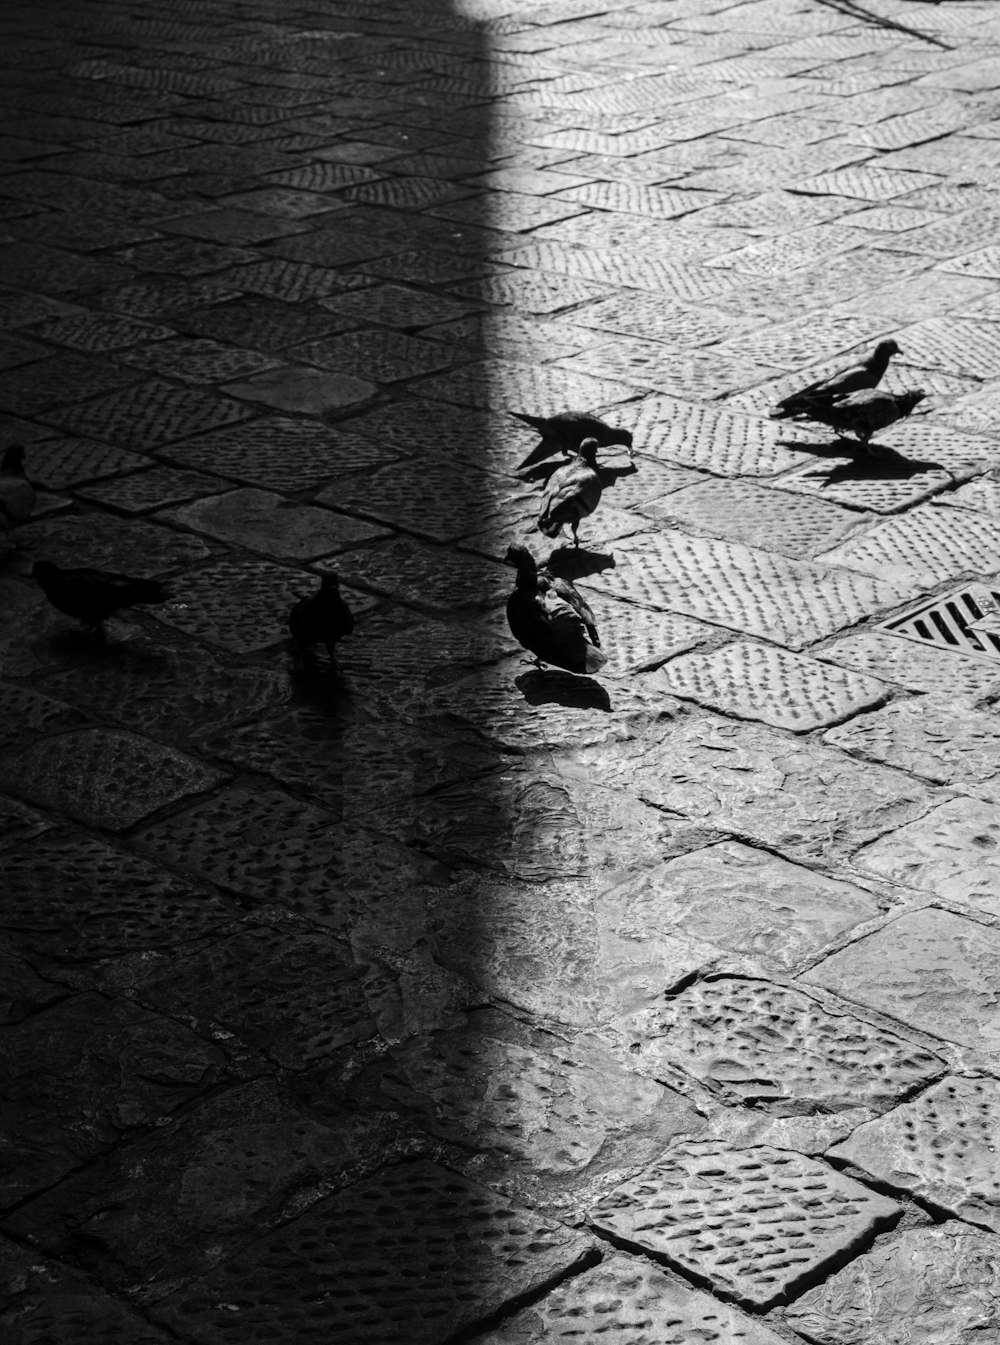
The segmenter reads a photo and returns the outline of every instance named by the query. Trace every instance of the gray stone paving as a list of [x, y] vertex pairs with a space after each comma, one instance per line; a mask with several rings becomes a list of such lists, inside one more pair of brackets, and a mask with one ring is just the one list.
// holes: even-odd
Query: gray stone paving
[[[1000, 860], [1000, 641], [992, 635], [1000, 593], [1000, 11], [992, 0], [871, 0], [863, 7], [796, 0], [321, 0], [7, 2], [0, 14], [0, 446], [24, 443], [36, 516], [0, 532], [0, 849], [5, 863], [0, 978], [0, 1324], [15, 1345], [362, 1342], [821, 1345], [1000, 1345]], [[535, 488], [513, 473], [534, 440], [507, 411], [551, 414], [574, 405], [633, 431], [637, 463], [551, 561], [593, 604], [608, 660], [597, 680], [528, 668], [504, 621], [510, 542], [541, 548]], [[767, 419], [774, 402], [886, 337], [900, 343], [886, 388], [924, 387], [928, 400], [863, 459], [816, 427]], [[39, 558], [164, 579], [171, 600], [111, 619], [104, 643], [49, 606], [29, 574]], [[358, 620], [334, 662], [292, 654], [286, 613], [333, 570]]]

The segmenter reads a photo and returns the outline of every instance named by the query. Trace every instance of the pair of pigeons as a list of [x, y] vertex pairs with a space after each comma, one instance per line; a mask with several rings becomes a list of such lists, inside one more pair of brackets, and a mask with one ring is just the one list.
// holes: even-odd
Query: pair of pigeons
[[889, 339], [878, 343], [870, 354], [859, 362], [824, 379], [816, 381], [779, 402], [771, 415], [775, 419], [809, 420], [828, 425], [839, 433], [852, 433], [867, 452], [871, 436], [910, 414], [926, 394], [922, 388], [896, 394], [876, 389], [893, 355], [901, 353], [896, 341]]

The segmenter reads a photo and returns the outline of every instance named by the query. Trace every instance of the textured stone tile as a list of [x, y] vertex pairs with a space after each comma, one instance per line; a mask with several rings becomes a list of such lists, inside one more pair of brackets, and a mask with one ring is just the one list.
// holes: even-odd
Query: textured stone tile
[[116, 1299], [67, 1271], [61, 1264], [45, 1262], [39, 1255], [5, 1239], [0, 1239], [0, 1288], [5, 1306], [0, 1311], [0, 1324], [13, 1340], [20, 1342], [84, 1339], [106, 1345], [168, 1345], [169, 1336], [122, 1306]]
[[160, 516], [207, 535], [277, 558], [309, 559], [350, 548], [384, 535], [386, 528], [328, 510], [296, 504], [268, 491], [252, 489], [240, 489], [198, 500]]
[[865, 521], [865, 517], [826, 501], [760, 486], [749, 482], [724, 479], [708, 479], [673, 492], [665, 499], [651, 498], [642, 512], [668, 525], [678, 524], [707, 535], [745, 543], [798, 558], [814, 555]]
[[97, 729], [82, 729], [52, 737], [6, 759], [0, 770], [5, 787], [47, 808], [62, 812], [79, 821], [112, 830], [123, 830], [168, 803], [209, 788], [221, 780], [221, 775], [173, 749], [130, 735]]
[[640, 930], [646, 942], [657, 935], [693, 937], [723, 949], [771, 960], [789, 969], [851, 927], [879, 915], [879, 902], [861, 889], [735, 841], [726, 841], [679, 856], [624, 880], [601, 896], [601, 910], [620, 901], [624, 912], [617, 933], [635, 938]]
[[464, 560], [460, 568], [455, 566], [451, 553], [444, 548], [402, 539], [394, 539], [356, 552], [351, 558], [351, 583], [440, 617], [446, 617], [458, 611], [476, 610], [500, 605], [512, 587], [510, 567], [473, 558]]
[[456, 355], [448, 347], [393, 331], [370, 330], [333, 336], [295, 348], [289, 352], [290, 358], [336, 372], [346, 371], [356, 376], [380, 383], [390, 383], [410, 379], [449, 367], [456, 362]]
[[949, 694], [953, 697], [980, 699], [1000, 691], [1000, 670], [944, 648], [903, 639], [883, 632], [869, 631], [845, 637], [823, 648], [816, 656], [916, 691]]
[[960, 1219], [1000, 1232], [1000, 1198], [996, 1176], [995, 1147], [1000, 1115], [1000, 1084], [993, 1078], [947, 1076], [916, 1098], [877, 1120], [863, 1124], [846, 1140], [834, 1145], [828, 1153]]
[[139, 345], [119, 356], [127, 365], [188, 383], [201, 384], [219, 383], [273, 367], [281, 361], [254, 351], [238, 349], [207, 339], [193, 339], [185, 337], [174, 337], [145, 345]]
[[343, 328], [346, 323], [335, 314], [256, 295], [248, 295], [186, 313], [175, 321], [180, 328], [217, 341], [251, 349], [278, 352], [305, 340], [315, 340]]
[[470, 365], [424, 381], [419, 386], [420, 395], [458, 404], [502, 410], [521, 409], [533, 414], [553, 414], [569, 405], [589, 407], [624, 402], [637, 395], [634, 387], [608, 379], [541, 364], [521, 364], [510, 361], [492, 360]]
[[[61, 1256], [82, 1256], [89, 1272], [120, 1291], [125, 1286], [147, 1301], [208, 1268], [299, 1211], [303, 1203], [358, 1180], [380, 1164], [417, 1151], [417, 1141], [397, 1136], [398, 1126], [387, 1117], [332, 1114], [314, 1118], [282, 1098], [272, 1079], [261, 1079], [226, 1092], [131, 1144], [127, 1153], [120, 1150], [23, 1207], [16, 1216], [17, 1233]], [[74, 1231], [84, 1226], [91, 1235], [84, 1249]]]
[[773, 1115], [793, 1115], [819, 1111], [834, 1112], [862, 1106], [881, 1112], [888, 1110], [901, 1095], [941, 1075], [945, 1067], [941, 1058], [886, 1029], [871, 1026], [850, 1015], [830, 1011], [801, 990], [752, 979], [721, 977], [697, 981], [660, 1005], [646, 1009], [618, 1025], [622, 1042], [628, 1044], [630, 1067], [669, 1083], [692, 1074], [732, 1104], [738, 1100]]
[[853, 862], [860, 869], [908, 886], [931, 892], [936, 896], [966, 903], [992, 914], [996, 911], [996, 883], [1000, 868], [1000, 860], [994, 853], [1000, 846], [1000, 827], [997, 823], [994, 804], [960, 797], [941, 804], [920, 820], [889, 833], [857, 853]]
[[34, 416], [46, 410], [137, 381], [140, 376], [121, 367], [69, 352], [0, 373], [0, 408], [15, 415]]
[[377, 390], [375, 385], [365, 380], [340, 373], [333, 374], [296, 366], [283, 366], [259, 374], [245, 381], [225, 385], [225, 391], [236, 397], [286, 411], [303, 413], [318, 417], [370, 399]]
[[815, 1345], [866, 1345], [880, 1337], [889, 1343], [917, 1338], [954, 1345], [972, 1345], [995, 1332], [995, 1307], [1000, 1291], [997, 1257], [1000, 1252], [1000, 1238], [951, 1222], [940, 1227], [912, 1229], [883, 1242], [836, 1273], [824, 1285], [811, 1289], [787, 1310], [787, 1321]]
[[691, 619], [666, 612], [657, 612], [612, 600], [599, 593], [587, 592], [587, 601], [594, 612], [604, 651], [609, 658], [602, 670], [603, 676], [622, 675], [656, 668], [674, 656], [717, 634], [713, 628]]
[[[35, 555], [69, 567], [95, 567], [143, 577], [166, 574], [183, 566], [203, 560], [210, 554], [208, 548], [198, 539], [157, 527], [145, 521], [122, 519], [108, 515], [102, 515], [100, 530], [95, 529], [92, 515], [73, 514], [22, 525], [18, 537]], [[73, 623], [73, 618], [59, 613], [62, 626]], [[165, 608], [161, 604], [156, 610], [162, 616]]]
[[0, 746], [8, 749], [18, 742], [34, 741], [48, 733], [79, 726], [83, 717], [73, 705], [40, 693], [31, 688], [0, 683]]
[[1000, 1055], [1000, 1008], [996, 1005], [994, 991], [1000, 954], [1000, 931], [943, 910], [929, 908], [909, 913], [822, 962], [802, 979], [836, 991], [850, 1000], [865, 1003], [923, 1031], [970, 1047], [995, 1061]]
[[797, 561], [739, 544], [707, 538], [693, 538], [675, 529], [621, 541], [616, 547], [617, 566], [590, 577], [589, 584], [611, 596], [656, 609], [671, 610], [799, 648], [882, 609], [898, 604], [905, 593], [883, 581], [819, 564]]
[[978, 323], [970, 319], [943, 316], [932, 318], [904, 330], [898, 337], [910, 363], [929, 368], [939, 368], [986, 380], [1000, 378], [1000, 335], [991, 324]]
[[44, 294], [64, 294], [88, 290], [125, 281], [131, 274], [127, 268], [104, 261], [81, 257], [75, 253], [33, 242], [12, 242], [0, 247], [0, 283], [23, 289], [38, 289]]
[[[832, 504], [846, 505], [853, 510], [885, 514], [896, 513], [914, 504], [952, 488], [955, 482], [955, 474], [931, 459], [931, 465], [924, 465], [928, 459], [911, 461], [886, 454], [873, 459], [837, 455], [825, 444], [809, 464], [781, 479], [781, 490], [790, 494], [822, 498]], [[856, 514], [860, 528], [866, 520], [866, 514]]]
[[660, 673], [671, 693], [741, 718], [754, 719], [797, 732], [805, 732], [864, 710], [884, 699], [887, 688], [873, 678], [848, 672], [773, 646], [740, 641], [709, 653], [689, 654], [671, 661]]
[[0, 1184], [5, 1207], [49, 1186], [70, 1171], [114, 1145], [122, 1131], [151, 1125], [223, 1078], [226, 1059], [218, 1049], [186, 1027], [134, 1005], [108, 1000], [98, 994], [72, 995], [22, 1023], [0, 1031], [0, 1053], [5, 1079], [5, 1169]]
[[707, 350], [694, 349], [682, 350], [633, 337], [619, 336], [613, 341], [589, 346], [577, 354], [560, 360], [559, 368], [619, 379], [630, 384], [683, 398], [712, 399], [753, 385], [775, 374], [775, 367], [753, 363], [751, 358], [724, 352], [717, 346]]
[[658, 1345], [683, 1345], [699, 1339], [737, 1342], [741, 1345], [779, 1345], [780, 1338], [766, 1325], [678, 1280], [669, 1277], [646, 1260], [616, 1252], [605, 1257], [599, 1266], [562, 1284], [537, 1303], [480, 1337], [481, 1345], [535, 1345], [581, 1339], [581, 1329], [595, 1339], [598, 1332], [617, 1345], [640, 1345], [644, 1338], [657, 1340]]
[[54, 824], [51, 820], [13, 800], [0, 796], [0, 851], [40, 835], [51, 828]]
[[907, 701], [899, 701], [833, 729], [824, 735], [824, 740], [862, 759], [879, 761], [915, 773], [933, 781], [954, 785], [996, 804], [1000, 799], [1000, 782], [997, 778], [997, 764], [1000, 753], [1000, 715], [956, 705], [954, 695], [926, 696]]
[[[444, 543], [483, 529], [517, 490], [508, 480], [451, 459], [427, 460], [421, 457], [377, 469], [340, 476], [314, 498], [319, 502], [370, 519], [381, 520], [382, 528], [369, 523], [370, 535], [377, 535], [387, 525], [404, 528], [432, 541]], [[525, 507], [533, 526], [538, 510], [536, 497], [524, 495]]]
[[217, 273], [214, 278], [220, 290], [266, 295], [289, 304], [313, 300], [364, 286], [368, 279], [352, 275], [342, 275], [324, 265], [315, 265], [275, 257]]
[[144, 323], [113, 315], [82, 313], [51, 318], [32, 327], [31, 334], [73, 350], [89, 353], [97, 353], [128, 349], [139, 341], [159, 341], [175, 335], [170, 327]]
[[972, 513], [938, 509], [925, 504], [898, 518], [892, 518], [822, 554], [819, 558], [823, 562], [877, 575], [904, 588], [929, 588], [965, 573], [988, 574], [995, 570], [1000, 549], [1000, 524]]
[[[805, 739], [791, 739], [766, 727], [712, 719], [683, 719], [671, 728], [664, 724], [657, 741], [579, 745], [565, 771], [598, 773], [604, 786], [625, 788], [659, 808], [758, 841], [793, 858], [806, 860], [843, 851], [927, 812], [932, 799], [925, 786], [886, 768], [854, 762], [840, 753]], [[783, 801], [780, 809], [773, 805], [777, 795]]]
[[[717, 1142], [694, 1142], [675, 1145], [657, 1163], [623, 1184], [590, 1212], [595, 1227], [630, 1245], [661, 1256], [688, 1273], [708, 1280], [714, 1289], [760, 1311], [791, 1295], [832, 1262], [840, 1259], [898, 1217], [901, 1207], [816, 1161], [791, 1152], [760, 1146], [745, 1151]], [[780, 1211], [773, 1193], [779, 1185], [783, 1196]]]
[[[192, 1288], [168, 1296], [153, 1309], [153, 1316], [175, 1332], [215, 1335], [229, 1321], [234, 1301], [242, 1330], [250, 1336], [290, 1342], [318, 1329], [347, 1335], [355, 1342], [383, 1343], [397, 1333], [402, 1319], [412, 1345], [433, 1345], [446, 1334], [472, 1325], [523, 1294], [535, 1292], [579, 1263], [590, 1246], [588, 1239], [529, 1212], [432, 1163], [423, 1161], [392, 1168], [324, 1201], [220, 1267]], [[314, 1303], [302, 1303], [289, 1288], [306, 1274], [322, 1296]], [[377, 1277], [379, 1295], [371, 1295], [372, 1277]]]
[[184, 572], [171, 585], [176, 600], [165, 608], [158, 609], [157, 618], [225, 650], [244, 653], [267, 648], [289, 638], [287, 619], [290, 608], [297, 599], [316, 589], [314, 577], [267, 561], [225, 559], [209, 566]]
[[169, 468], [152, 468], [74, 491], [79, 497], [93, 501], [131, 515], [143, 514], [194, 498], [218, 492], [224, 483], [216, 478]]
[[757, 417], [738, 414], [728, 409], [688, 402], [673, 397], [655, 396], [616, 409], [616, 422], [632, 430], [637, 451], [653, 455], [660, 459], [701, 468], [719, 476], [771, 476], [795, 465], [799, 460], [781, 441], [795, 437], [800, 432]]
[[80, 435], [110, 442], [115, 445], [140, 451], [156, 448], [175, 439], [217, 428], [248, 418], [251, 411], [242, 404], [196, 388], [180, 389], [164, 380], [152, 379], [46, 416], [46, 422]]

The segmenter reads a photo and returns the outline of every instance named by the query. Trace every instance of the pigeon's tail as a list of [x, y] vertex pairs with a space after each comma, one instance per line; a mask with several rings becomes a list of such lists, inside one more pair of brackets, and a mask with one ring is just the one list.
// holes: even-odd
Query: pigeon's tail
[[130, 606], [138, 604], [158, 604], [168, 601], [171, 595], [169, 590], [158, 580], [138, 579], [132, 579], [126, 590], [121, 606]]
[[599, 648], [588, 647], [585, 662], [585, 671], [588, 673], [593, 673], [599, 670], [607, 661], [607, 655], [603, 653]]
[[513, 417], [535, 429], [540, 433], [544, 433], [545, 422], [542, 418], [536, 417], [526, 413], [521, 413], [512, 411], [508, 413]]

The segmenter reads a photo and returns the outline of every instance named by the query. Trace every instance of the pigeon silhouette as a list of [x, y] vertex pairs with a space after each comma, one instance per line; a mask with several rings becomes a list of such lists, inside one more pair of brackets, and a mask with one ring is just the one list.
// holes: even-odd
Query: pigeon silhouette
[[170, 593], [158, 580], [136, 578], [88, 568], [65, 569], [47, 561], [39, 561], [33, 566], [32, 575], [40, 585], [50, 603], [60, 611], [79, 620], [88, 626], [100, 630], [104, 621], [119, 609], [140, 604], [156, 604], [168, 601]]
[[867, 449], [870, 437], [878, 431], [908, 416], [926, 395], [922, 388], [899, 394], [870, 389], [850, 394], [825, 407], [813, 409], [808, 418], [830, 426], [839, 433], [850, 432]]
[[596, 453], [599, 446], [596, 439], [586, 438], [571, 458], [552, 472], [544, 491], [537, 527], [548, 537], [555, 538], [566, 523], [572, 527], [574, 546], [579, 546], [578, 527], [580, 521], [594, 512], [601, 499], [603, 488], [601, 476], [596, 463]]
[[334, 647], [344, 637], [351, 634], [354, 628], [354, 616], [340, 593], [338, 577], [331, 573], [322, 575], [319, 591], [298, 600], [291, 609], [288, 620], [289, 629], [296, 644], [305, 649], [320, 644], [325, 645], [330, 657], [334, 657]]
[[632, 458], [633, 437], [630, 431], [613, 427], [584, 412], [566, 411], [550, 417], [538, 417], [523, 413], [511, 412], [512, 416], [538, 431], [541, 436], [540, 442], [517, 467], [518, 472], [560, 452], [567, 455], [577, 452], [583, 441], [588, 438], [594, 439], [599, 447], [625, 446]]
[[602, 651], [593, 613], [571, 581], [556, 578], [545, 568], [539, 569], [530, 551], [525, 546], [511, 545], [504, 560], [518, 570], [515, 586], [507, 601], [506, 613], [511, 632], [520, 645], [534, 655], [539, 664], [549, 664], [577, 674], [595, 673], [607, 660]]
[[894, 339], [880, 341], [870, 354], [857, 363], [837, 373], [809, 385], [779, 402], [770, 415], [775, 419], [803, 417], [814, 418], [813, 412], [848, 394], [874, 388], [884, 375], [892, 355], [901, 353]]
[[36, 503], [36, 492], [24, 473], [24, 462], [25, 450], [22, 444], [11, 444], [6, 450], [0, 463], [0, 520], [10, 526], [25, 522], [32, 516]]

